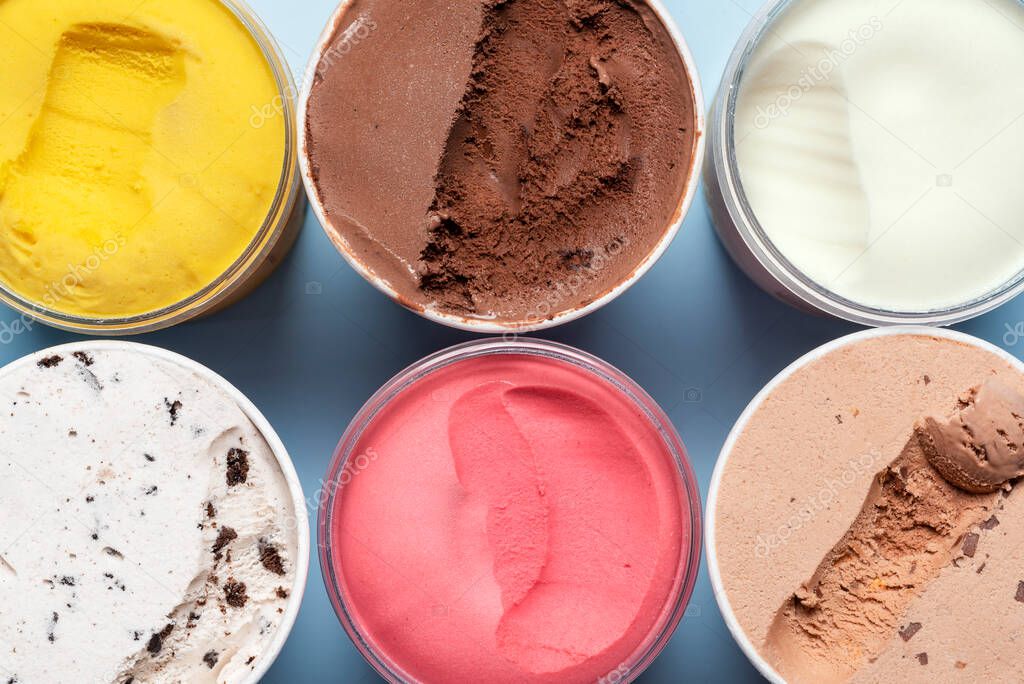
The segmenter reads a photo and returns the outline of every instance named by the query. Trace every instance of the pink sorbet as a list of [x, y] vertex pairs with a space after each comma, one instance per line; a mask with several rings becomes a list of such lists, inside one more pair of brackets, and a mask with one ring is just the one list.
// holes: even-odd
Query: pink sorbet
[[497, 354], [458, 361], [433, 372], [400, 392], [373, 418], [358, 440], [331, 508], [330, 563], [352, 625], [372, 652], [405, 680], [423, 682], [547, 682], [567, 684], [621, 679], [669, 627], [683, 591], [694, 539], [686, 490], [674, 454], [655, 424], [634, 399], [600, 376], [566, 361], [525, 354]]

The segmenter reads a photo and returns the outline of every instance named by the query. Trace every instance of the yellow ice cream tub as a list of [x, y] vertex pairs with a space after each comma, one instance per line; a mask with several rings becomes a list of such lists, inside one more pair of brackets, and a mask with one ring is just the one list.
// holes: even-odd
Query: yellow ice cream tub
[[177, 323], [239, 298], [265, 276], [293, 243], [300, 221], [295, 210], [299, 195], [292, 96], [295, 91], [284, 61], [264, 27], [244, 4], [217, 0], [0, 0], [0, 223], [0, 297], [22, 311], [51, 324], [84, 332], [141, 332]]

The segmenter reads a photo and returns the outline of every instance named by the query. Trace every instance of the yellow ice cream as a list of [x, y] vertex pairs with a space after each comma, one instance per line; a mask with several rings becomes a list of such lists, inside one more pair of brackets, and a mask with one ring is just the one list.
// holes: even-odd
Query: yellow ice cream
[[285, 118], [274, 73], [255, 40], [233, 13], [216, 0], [0, 0], [0, 282], [24, 298], [58, 312], [88, 318], [120, 318], [150, 313], [185, 300], [216, 280], [247, 250], [267, 216], [278, 187], [285, 158]]

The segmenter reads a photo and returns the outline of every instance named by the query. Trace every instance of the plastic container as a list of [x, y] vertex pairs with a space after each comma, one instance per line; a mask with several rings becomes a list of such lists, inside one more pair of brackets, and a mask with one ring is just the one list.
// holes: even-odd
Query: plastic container
[[706, 548], [709, 572], [716, 601], [732, 636], [755, 668], [773, 684], [786, 684], [786, 680], [781, 677], [760, 653], [742, 627], [730, 603], [722, 577], [717, 553], [716, 514], [723, 477], [732, 451], [751, 419], [776, 389], [793, 375], [809, 365], [838, 350], [867, 340], [893, 336], [912, 335], [950, 340], [988, 352], [1003, 360], [1024, 374], [1024, 363], [1007, 352], [983, 340], [956, 331], [920, 326], [894, 326], [863, 331], [837, 339], [814, 350], [793, 363], [772, 380], [751, 402], [741, 415], [728, 437], [718, 459], [711, 483], [707, 502], [706, 525]]
[[496, 355], [533, 355], [571, 364], [609, 384], [631, 402], [661, 436], [667, 451], [673, 455], [677, 472], [680, 509], [684, 512], [684, 530], [688, 529], [688, 538], [683, 541], [672, 599], [664, 607], [658, 626], [625, 664], [605, 679], [616, 684], [632, 682], [642, 674], [664, 649], [682, 618], [692, 593], [700, 567], [701, 541], [700, 493], [683, 444], [668, 418], [652, 399], [634, 382], [615, 368], [597, 358], [573, 348], [551, 342], [528, 339], [506, 341], [496, 340], [470, 342], [432, 355], [408, 368], [391, 380], [368, 401], [350, 424], [336, 451], [326, 478], [320, 508], [318, 530], [321, 567], [331, 601], [344, 628], [365, 659], [385, 679], [393, 684], [415, 684], [416, 680], [404, 674], [401, 668], [376, 649], [369, 638], [363, 634], [348, 606], [344, 581], [335, 571], [336, 559], [331, 538], [332, 521], [337, 502], [344, 494], [346, 484], [367, 466], [354, 460], [364, 456], [353, 456], [362, 434], [389, 402], [434, 372], [467, 360]]
[[728, 62], [710, 114], [706, 165], [704, 171], [706, 193], [714, 225], [723, 244], [739, 267], [760, 287], [777, 298], [803, 311], [832, 316], [867, 326], [920, 325], [947, 326], [979, 316], [1000, 306], [1024, 292], [1024, 271], [994, 292], [944, 309], [916, 311], [893, 311], [866, 306], [840, 296], [813, 281], [792, 264], [773, 243], [761, 226], [744, 193], [736, 154], [734, 131], [735, 115], [740, 86], [755, 51], [777, 17], [786, 11], [793, 0], [774, 0], [765, 4], [755, 15], [741, 36]]
[[46, 308], [39, 303], [28, 300], [0, 285], [0, 301], [20, 312], [25, 317], [61, 329], [82, 334], [112, 336], [141, 334], [165, 328], [212, 313], [235, 303], [249, 294], [271, 274], [287, 255], [296, 241], [304, 220], [305, 198], [301, 190], [296, 152], [298, 135], [295, 126], [295, 86], [285, 58], [269, 30], [251, 8], [242, 0], [220, 0], [248, 30], [261, 49], [274, 74], [278, 88], [278, 99], [268, 104], [284, 117], [286, 138], [283, 164], [276, 194], [266, 218], [248, 247], [223, 274], [212, 283], [188, 298], [172, 306], [142, 315], [124, 318], [85, 318]]
[[332, 229], [317, 191], [308, 160], [306, 138], [307, 132], [306, 115], [317, 68], [335, 33], [352, 3], [344, 0], [328, 23], [314, 50], [304, 78], [298, 104], [300, 142], [299, 153], [302, 175], [313, 210], [332, 242], [348, 263], [368, 282], [397, 303], [430, 320], [453, 328], [484, 334], [525, 333], [547, 329], [577, 320], [611, 303], [631, 287], [651, 269], [666, 251], [678, 233], [695, 197], [705, 155], [705, 104], [698, 68], [685, 39], [661, 0], [645, 0], [658, 16], [671, 36], [691, 83], [695, 117], [694, 147], [685, 189], [671, 223], [653, 251], [641, 262], [627, 279], [589, 304], [542, 321], [498, 323], [410, 305], [384, 280], [359, 259], [338, 231]]
[[88, 341], [64, 345], [34, 353], [0, 369], [1, 374], [23, 364], [32, 363], [41, 356], [61, 355], [68, 358], [76, 352], [119, 351], [152, 357], [180, 367], [197, 375], [218, 388], [234, 401], [263, 437], [273, 453], [284, 477], [293, 503], [293, 511], [286, 522], [294, 527], [297, 541], [294, 578], [289, 590], [289, 597], [284, 616], [268, 649], [259, 658], [251, 675], [244, 680], [244, 684], [257, 684], [272, 666], [282, 650], [298, 617], [307, 583], [309, 571], [310, 533], [306, 502], [296, 470], [286, 448], [269, 422], [249, 399], [225, 379], [204, 366], [184, 356], [156, 347], [123, 341]]

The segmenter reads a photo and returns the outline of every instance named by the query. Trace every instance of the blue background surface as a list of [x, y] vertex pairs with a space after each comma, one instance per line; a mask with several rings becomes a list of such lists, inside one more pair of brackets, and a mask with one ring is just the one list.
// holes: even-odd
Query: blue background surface
[[[340, 435], [366, 399], [399, 370], [436, 350], [473, 338], [425, 321], [395, 305], [356, 275], [334, 250], [311, 213], [295, 251], [278, 272], [249, 299], [214, 317], [136, 339], [188, 355], [226, 377], [258, 404], [288, 446], [309, 497], [317, 491]], [[582, 348], [616, 365], [645, 387], [673, 419], [685, 442], [705, 496], [717, 455], [731, 426], [756, 392], [786, 365], [814, 347], [855, 330], [855, 326], [800, 314], [762, 293], [735, 268], [716, 240], [702, 196], [698, 198], [680, 235], [661, 262], [633, 289], [597, 314], [541, 336]], [[704, 568], [685, 619], [666, 652], [640, 680], [644, 684], [687, 682], [757, 682], [761, 680], [734, 643], [720, 615]], [[332, 612], [314, 556], [306, 599], [289, 643], [264, 682], [380, 682], [351, 645]], [[695, 54], [709, 100], [734, 44], [760, 0], [670, 0], [666, 1]], [[337, 0], [250, 0], [279, 40], [294, 72], [299, 75]], [[959, 328], [1007, 347], [1019, 356], [1024, 344], [1006, 331], [1024, 327], [1023, 299]], [[72, 335], [38, 327], [0, 347], [0, 361], [6, 363], [32, 351], [77, 339]], [[0, 321], [14, 322], [14, 312], [0, 309]]]

